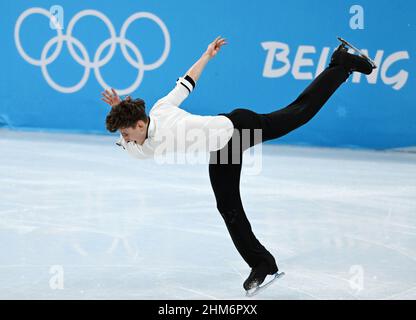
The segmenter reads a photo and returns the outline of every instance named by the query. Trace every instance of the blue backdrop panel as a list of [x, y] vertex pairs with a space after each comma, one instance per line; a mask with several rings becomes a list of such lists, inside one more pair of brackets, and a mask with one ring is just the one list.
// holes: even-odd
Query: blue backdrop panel
[[[128, 94], [145, 99], [148, 110], [154, 102], [172, 89], [177, 78], [185, 73], [217, 35], [225, 36], [230, 42], [206, 68], [195, 90], [182, 106], [191, 113], [211, 115], [241, 107], [264, 113], [286, 106], [306, 87], [328, 62], [330, 54], [338, 45], [336, 37], [340, 35], [368, 52], [380, 66], [371, 77], [356, 75], [340, 88], [323, 109], [310, 123], [276, 142], [329, 146], [345, 146], [377, 148], [416, 146], [415, 70], [414, 55], [416, 47], [415, 1], [388, 1], [361, 0], [358, 11], [349, 12], [356, 1], [311, 1], [307, 0], [285, 1], [225, 1], [221, 0], [199, 1], [192, 0], [174, 1], [135, 0], [103, 1], [60, 0], [58, 6], [53, 1], [0, 1], [0, 8], [3, 14], [0, 20], [1, 51], [0, 106], [0, 126], [48, 130], [105, 133], [105, 118], [109, 109], [99, 98], [103, 88], [114, 87], [124, 95]], [[362, 8], [363, 20], [356, 19]], [[350, 23], [357, 24], [363, 28], [354, 29]]]

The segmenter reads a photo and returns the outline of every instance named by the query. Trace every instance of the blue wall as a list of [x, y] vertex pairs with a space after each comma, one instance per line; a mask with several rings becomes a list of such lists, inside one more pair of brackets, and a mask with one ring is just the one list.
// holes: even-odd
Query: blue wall
[[[238, 107], [250, 108], [258, 112], [268, 112], [289, 105], [316, 74], [321, 56], [325, 59], [338, 44], [336, 36], [340, 35], [360, 47], [368, 49], [370, 56], [379, 59], [381, 66], [373, 78], [351, 79], [339, 89], [320, 113], [307, 125], [279, 140], [285, 143], [317, 145], [381, 148], [416, 146], [415, 66], [414, 57], [416, 46], [416, 1], [361, 0], [360, 4], [364, 10], [364, 29], [354, 29], [350, 27], [352, 1], [311, 1], [307, 0], [285, 1], [272, 0], [264, 1], [219, 0], [201, 1], [135, 0], [101, 1], [59, 0], [64, 12], [62, 36], [67, 36], [70, 20], [82, 10], [93, 9], [107, 16], [117, 35], [127, 18], [138, 12], [149, 12], [161, 20], [167, 28], [169, 43], [166, 59], [160, 60], [161, 65], [152, 70], [152, 64], [160, 59], [166, 45], [166, 40], [158, 24], [148, 18], [134, 21], [127, 30], [125, 37], [137, 50], [127, 49], [138, 67], [136, 55], [141, 55], [143, 59], [140, 69], [131, 65], [118, 45], [106, 64], [102, 61], [110, 50], [105, 46], [100, 58], [102, 66], [88, 68], [81, 57], [86, 54], [91, 61], [102, 43], [109, 38], [109, 30], [103, 21], [94, 16], [82, 17], [74, 26], [73, 31], [75, 54], [70, 52], [65, 41], [55, 60], [50, 59], [56, 48], [56, 41], [45, 54], [47, 63], [30, 64], [18, 48], [18, 38], [23, 49], [29, 57], [38, 61], [49, 40], [57, 35], [57, 31], [52, 29], [48, 18], [40, 14], [32, 14], [22, 21], [17, 38], [15, 34], [17, 20], [26, 10], [36, 7], [48, 9], [57, 3], [50, 1], [17, 1], [0, 1], [2, 16], [0, 20], [1, 51], [0, 100], [0, 126], [22, 129], [40, 129], [83, 132], [105, 133], [105, 117], [109, 108], [99, 99], [104, 83], [146, 100], [148, 110], [156, 100], [172, 89], [178, 76], [182, 75], [199, 57], [209, 42], [219, 35], [226, 37], [230, 43], [206, 68], [197, 88], [182, 106], [191, 113], [210, 115], [229, 111]], [[285, 64], [273, 53], [280, 53], [286, 45], [289, 51], [288, 57], [291, 67], [285, 72]], [[311, 60], [298, 68], [302, 50], [306, 52], [302, 58]], [[76, 88], [71, 88], [78, 84], [85, 74], [84, 81]], [[133, 85], [133, 90], [123, 90]]]

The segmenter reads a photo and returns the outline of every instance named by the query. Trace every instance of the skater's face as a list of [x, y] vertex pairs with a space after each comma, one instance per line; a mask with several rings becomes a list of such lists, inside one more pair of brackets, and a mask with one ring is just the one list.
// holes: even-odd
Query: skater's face
[[147, 123], [141, 120], [139, 120], [136, 125], [137, 126], [126, 128], [122, 128], [121, 127], [120, 132], [126, 142], [133, 141], [137, 143], [142, 144], [144, 141], [146, 136], [147, 128]]

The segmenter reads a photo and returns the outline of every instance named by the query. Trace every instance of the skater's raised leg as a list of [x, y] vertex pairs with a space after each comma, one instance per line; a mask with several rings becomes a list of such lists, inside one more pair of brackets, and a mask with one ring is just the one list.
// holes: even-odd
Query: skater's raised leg
[[308, 86], [291, 104], [284, 108], [279, 110], [264, 114], [260, 114], [247, 109], [236, 109], [226, 115], [233, 121], [235, 128], [244, 129], [262, 129], [262, 141], [254, 140], [254, 130], [250, 135], [250, 142], [245, 144], [248, 148], [257, 143], [275, 139], [283, 136], [300, 127], [308, 122], [318, 113], [328, 100], [336, 91], [348, 78], [353, 71], [369, 74], [372, 72], [373, 68], [370, 62], [366, 59], [362, 57], [348, 53], [346, 48], [341, 44], [331, 57], [331, 61], [328, 67], [315, 79]]

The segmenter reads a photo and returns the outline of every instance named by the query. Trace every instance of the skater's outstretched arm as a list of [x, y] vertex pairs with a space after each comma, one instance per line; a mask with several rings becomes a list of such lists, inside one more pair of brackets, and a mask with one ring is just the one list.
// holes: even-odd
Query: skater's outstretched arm
[[209, 44], [207, 49], [200, 58], [186, 73], [186, 75], [190, 76], [195, 82], [199, 80], [200, 76], [206, 65], [213, 57], [215, 57], [220, 50], [223, 45], [227, 44], [226, 39], [225, 39], [220, 36], [214, 40], [214, 41]]
[[[208, 45], [207, 49], [198, 60], [193, 65], [186, 73], [184, 77], [178, 79], [179, 84], [181, 84], [188, 89], [184, 91], [182, 86], [176, 86], [168, 95], [158, 101], [169, 100], [173, 105], [179, 106], [182, 102], [194, 88], [195, 84], [199, 79], [206, 65], [211, 59], [217, 55], [223, 45], [227, 44], [226, 40], [220, 36]], [[118, 105], [121, 101], [121, 99], [113, 88], [110, 90], [106, 90], [101, 94], [103, 95], [102, 100], [108, 104], [112, 107]], [[131, 100], [131, 96], [127, 96], [124, 100]]]
[[226, 40], [221, 37], [217, 37], [214, 41], [209, 44], [207, 49], [202, 55], [185, 74], [185, 75], [177, 80], [175, 88], [167, 95], [161, 99], [155, 104], [155, 108], [166, 103], [179, 107], [182, 103], [189, 95], [194, 89], [197, 81], [199, 80], [200, 76], [206, 65], [211, 59], [217, 55], [223, 45], [227, 44]]

